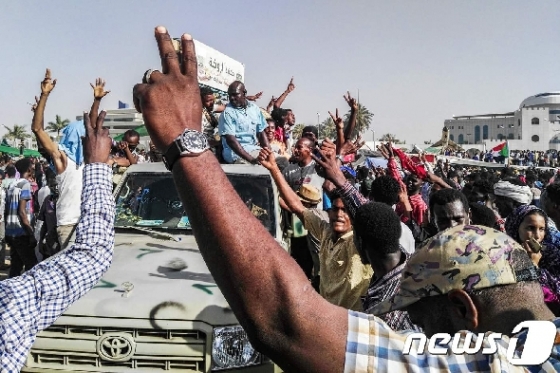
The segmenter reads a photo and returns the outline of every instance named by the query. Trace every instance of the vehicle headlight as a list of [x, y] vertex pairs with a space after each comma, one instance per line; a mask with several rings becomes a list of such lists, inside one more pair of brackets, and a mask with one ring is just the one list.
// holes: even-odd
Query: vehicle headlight
[[241, 326], [226, 327], [214, 328], [213, 332], [212, 355], [213, 364], [212, 365], [212, 370], [219, 370], [237, 368], [252, 365], [256, 365], [261, 363], [261, 354], [256, 351], [251, 344], [245, 331]]

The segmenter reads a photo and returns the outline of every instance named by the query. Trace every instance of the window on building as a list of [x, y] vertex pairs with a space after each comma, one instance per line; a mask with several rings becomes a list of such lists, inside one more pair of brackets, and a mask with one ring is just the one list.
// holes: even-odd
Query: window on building
[[532, 141], [534, 142], [538, 142], [540, 138], [539, 137], [538, 135], [533, 135], [531, 138]]
[[458, 143], [460, 144], [464, 144], [464, 136], [463, 134], [459, 134], [458, 139]]
[[534, 125], [539, 125], [540, 123], [539, 118], [535, 118], [537, 117], [533, 118], [532, 117], [531, 124]]
[[452, 134], [450, 134], [450, 140], [453, 141], [454, 141], [454, 135]]
[[520, 141], [521, 139], [521, 135], [519, 133], [518, 138]]
[[489, 138], [488, 129], [488, 125], [484, 125], [483, 128], [483, 140], [487, 140]]
[[508, 127], [510, 128], [514, 128], [514, 124], [509, 124]]
[[498, 134], [497, 136], [498, 140], [504, 140], [505, 138], [506, 137], [502, 134]]
[[522, 120], [518, 119], [518, 127], [522, 126], [521, 125], [521, 121]]
[[481, 138], [481, 133], [480, 126], [476, 125], [478, 126], [475, 126], [474, 143], [476, 144], [480, 142]]
[[514, 134], [513, 133], [509, 133], [507, 137], [509, 139], [514, 139]]

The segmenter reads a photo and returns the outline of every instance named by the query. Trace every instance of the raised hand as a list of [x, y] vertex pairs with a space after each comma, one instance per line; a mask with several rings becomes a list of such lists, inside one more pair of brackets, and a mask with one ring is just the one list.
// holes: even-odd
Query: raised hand
[[99, 100], [106, 96], [111, 91], [105, 91], [105, 82], [102, 78], [97, 78], [95, 82], [95, 85], [91, 83], [90, 84], [94, 92], [94, 98]]
[[387, 142], [385, 145], [385, 147], [387, 151], [389, 158], [393, 158], [394, 156], [393, 147], [391, 142]]
[[313, 154], [312, 153], [312, 157], [317, 163], [321, 168], [321, 172], [326, 179], [331, 181], [335, 186], [340, 187], [346, 183], [346, 179], [344, 175], [340, 169], [340, 166], [336, 158], [336, 153], [331, 149], [334, 149], [334, 144], [328, 140], [325, 140], [323, 146], [322, 144], [321, 149], [325, 149], [327, 151], [319, 150], [321, 158], [318, 157]]
[[35, 111], [36, 111], [40, 100], [39, 99], [36, 95], [35, 98], [35, 104], [30, 104], [31, 106], [31, 111], [35, 113]]
[[104, 119], [107, 112], [103, 111], [96, 117], [97, 122], [93, 126], [90, 120], [90, 116], [88, 113], [84, 113], [84, 124], [86, 132], [86, 136], [82, 138], [84, 153], [84, 160], [86, 164], [93, 163], [107, 163], [108, 161], [112, 145], [112, 141], [109, 135], [109, 130], [103, 127]]
[[260, 164], [264, 167], [269, 170], [271, 170], [277, 167], [275, 156], [273, 152], [267, 148], [262, 148], [259, 153], [258, 159]]
[[358, 110], [358, 105], [356, 99], [351, 97], [351, 95], [349, 91], [346, 93], [348, 94], [343, 96], [345, 100], [349, 106], [352, 110]]
[[263, 93], [262, 91], [252, 96], [246, 96], [246, 99], [250, 101], [254, 101], [259, 100]]
[[48, 95], [53, 90], [55, 86], [57, 81], [56, 79], [52, 80], [51, 77], [51, 72], [47, 67], [44, 80], [41, 83], [41, 93], [44, 95]]
[[340, 117], [339, 116], [338, 108], [337, 108], [334, 117], [333, 115], [330, 111], [328, 112], [332, 119], [335, 124], [336, 128], [340, 129], [344, 129], [344, 123], [342, 118]]
[[354, 142], [348, 141], [347, 141], [341, 146], [340, 153], [341, 156], [345, 156], [350, 154], [354, 154], [365, 145], [365, 141], [361, 141], [361, 136], [358, 136]]
[[294, 86], [293, 80], [294, 78], [292, 77], [288, 85], [286, 91], [288, 92], [292, 92], [295, 88], [295, 84]]
[[377, 146], [377, 150], [381, 153], [384, 158], [388, 160], [390, 158], [387, 150], [383, 144]]
[[143, 116], [149, 134], [154, 144], [160, 151], [165, 152], [174, 140], [178, 136], [187, 128], [194, 130], [201, 131], [202, 105], [197, 77], [197, 65], [194, 42], [191, 35], [183, 34], [181, 39], [184, 64], [180, 64], [171, 39], [165, 27], [160, 26], [155, 29], [155, 35], [161, 57], [162, 71], [153, 71], [150, 76], [149, 82], [136, 85], [133, 90], [134, 103], [136, 108]]

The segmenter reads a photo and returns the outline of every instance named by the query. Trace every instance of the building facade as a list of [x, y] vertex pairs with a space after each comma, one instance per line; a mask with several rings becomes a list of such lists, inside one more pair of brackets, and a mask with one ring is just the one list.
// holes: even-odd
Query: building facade
[[[126, 108], [124, 109], [116, 109], [106, 110], [106, 116], [104, 122], [104, 126], [109, 129], [109, 136], [113, 138], [131, 129], [134, 129], [145, 124], [141, 114], [134, 109]], [[148, 149], [149, 140], [150, 140], [148, 136], [143, 136], [140, 140], [140, 145]], [[77, 116], [76, 120], [82, 120], [84, 116]]]
[[470, 145], [475, 148], [491, 148], [504, 141], [508, 140], [510, 150], [532, 150], [537, 151], [560, 150], [560, 92], [547, 92], [528, 97], [522, 101], [518, 109], [514, 111], [505, 113], [455, 116], [451, 119], [445, 120], [445, 125], [449, 130], [449, 139], [463, 146]]

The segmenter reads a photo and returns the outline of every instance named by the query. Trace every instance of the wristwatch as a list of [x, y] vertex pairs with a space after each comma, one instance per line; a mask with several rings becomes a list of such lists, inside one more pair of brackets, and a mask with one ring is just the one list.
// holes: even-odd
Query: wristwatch
[[337, 156], [336, 154], [336, 159], [338, 159], [343, 165], [344, 163], [344, 159], [339, 153]]
[[197, 156], [210, 149], [206, 135], [198, 131], [189, 129], [185, 129], [183, 133], [178, 136], [172, 143], [163, 156], [163, 162], [168, 170], [172, 170], [174, 163], [181, 157], [190, 157]]

